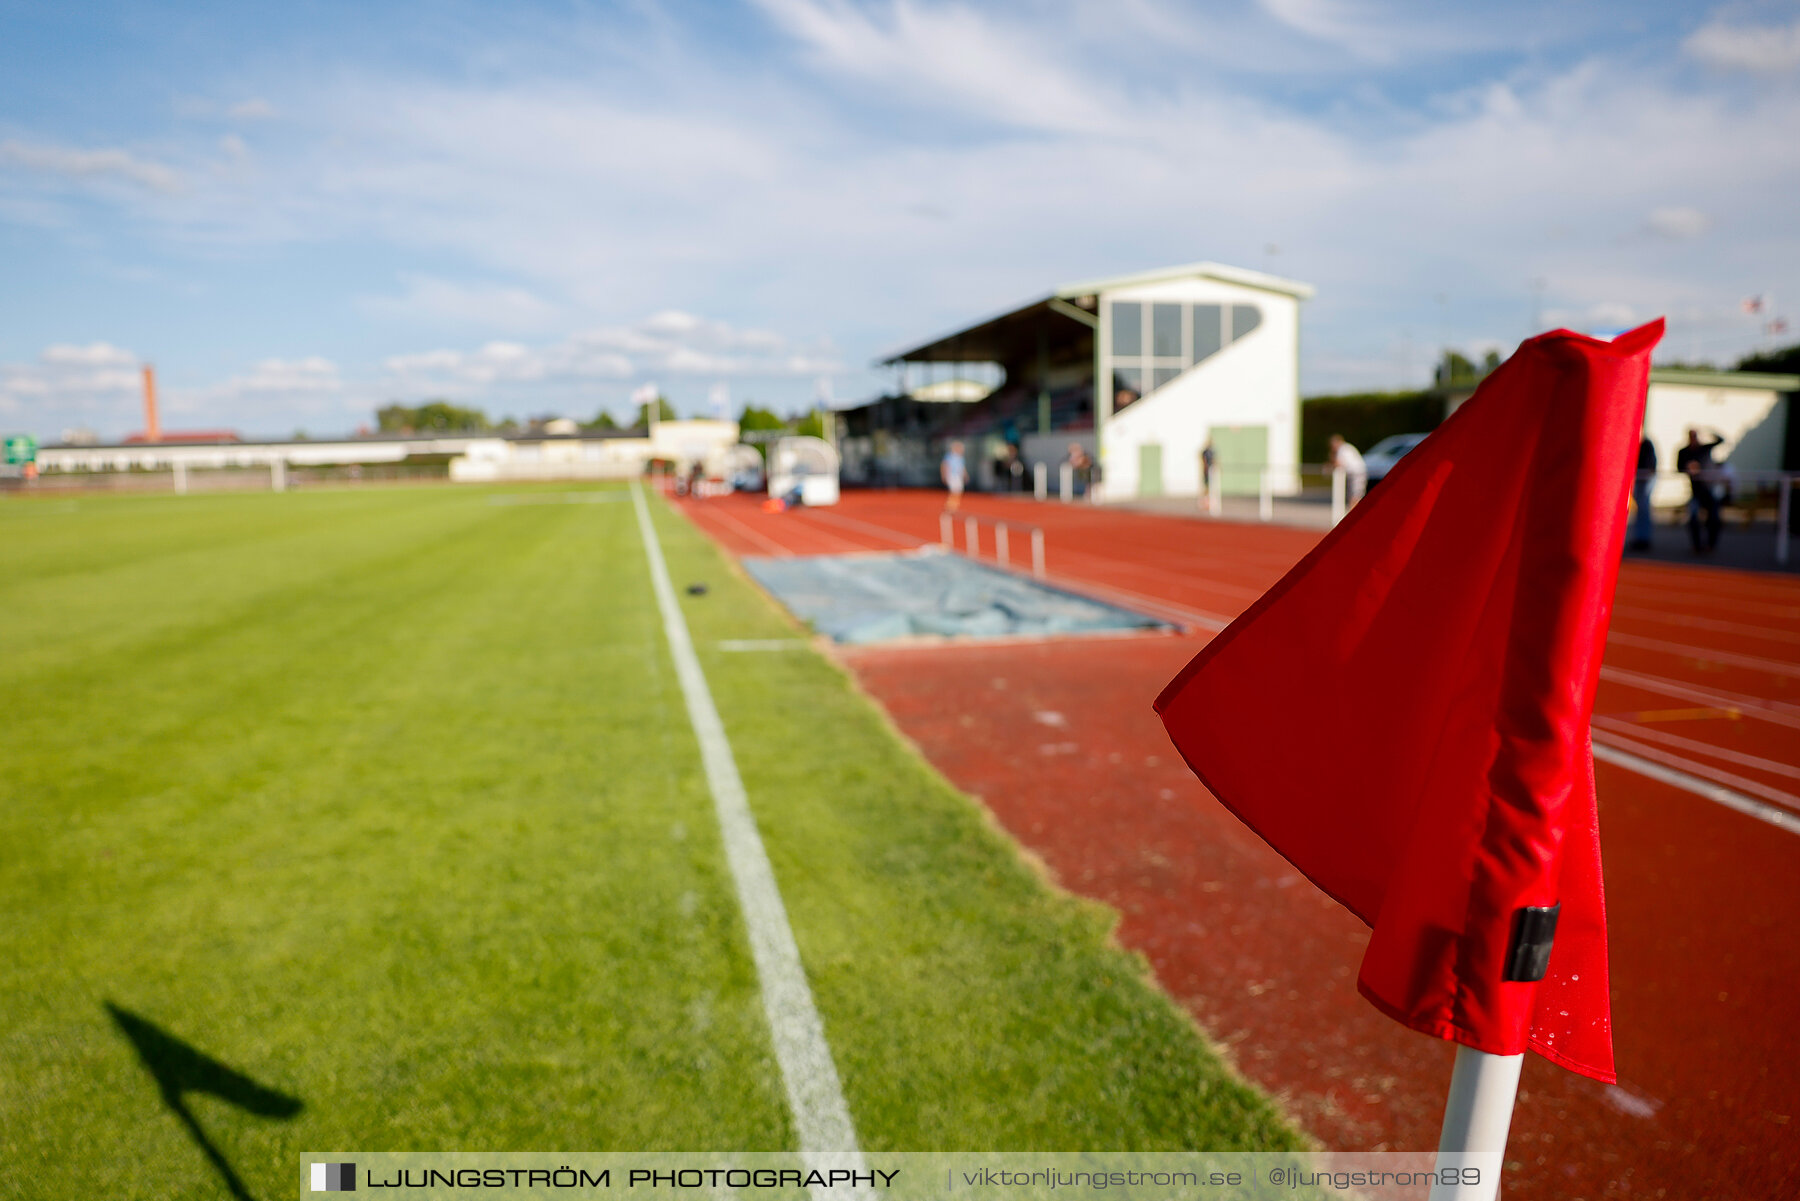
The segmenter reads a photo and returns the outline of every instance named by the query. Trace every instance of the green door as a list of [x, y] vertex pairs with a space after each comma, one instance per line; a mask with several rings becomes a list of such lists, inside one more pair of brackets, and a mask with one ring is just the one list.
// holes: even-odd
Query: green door
[[1260, 493], [1262, 468], [1268, 463], [1268, 427], [1264, 425], [1212, 426], [1209, 433], [1215, 452], [1222, 494], [1238, 496], [1254, 496]]
[[1158, 443], [1146, 443], [1139, 446], [1139, 474], [1138, 495], [1147, 497], [1163, 495], [1162, 455], [1162, 446]]

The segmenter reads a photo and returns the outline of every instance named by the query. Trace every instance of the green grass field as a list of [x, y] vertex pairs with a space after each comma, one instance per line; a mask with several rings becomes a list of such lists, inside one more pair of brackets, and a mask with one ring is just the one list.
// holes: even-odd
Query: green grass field
[[[231, 1171], [255, 1197], [287, 1196], [301, 1150], [775, 1150], [793, 1145], [784, 1095], [694, 736], [672, 671], [631, 504], [523, 504], [484, 489], [415, 489], [0, 503], [5, 664], [0, 760], [0, 1194], [55, 1197], [225, 1197]], [[885, 1150], [1276, 1149], [1297, 1143], [1269, 1104], [1226, 1072], [1190, 1023], [1108, 939], [1110, 914], [1049, 888], [977, 808], [922, 763], [831, 663], [810, 649], [723, 654], [719, 640], [795, 637], [793, 627], [682, 519], [652, 502], [673, 579], [712, 587], [682, 602], [767, 844], [863, 1146]]]

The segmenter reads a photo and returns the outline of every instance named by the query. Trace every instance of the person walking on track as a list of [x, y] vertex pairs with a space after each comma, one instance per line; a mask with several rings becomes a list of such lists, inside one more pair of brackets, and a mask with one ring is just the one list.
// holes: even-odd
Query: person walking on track
[[940, 464], [940, 476], [948, 492], [946, 510], [955, 511], [960, 507], [960, 500], [969, 478], [964, 453], [964, 444], [959, 441], [952, 441]]

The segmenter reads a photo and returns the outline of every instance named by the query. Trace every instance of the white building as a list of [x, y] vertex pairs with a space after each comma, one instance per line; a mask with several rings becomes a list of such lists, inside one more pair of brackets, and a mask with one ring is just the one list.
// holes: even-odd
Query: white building
[[478, 433], [399, 435], [333, 440], [186, 443], [177, 441], [47, 447], [38, 451], [38, 469], [45, 474], [86, 473], [171, 472], [174, 490], [186, 492], [191, 474], [203, 472], [256, 470], [268, 472], [272, 488], [285, 489], [290, 470], [342, 466], [384, 466], [448, 462], [450, 479], [461, 482], [555, 479], [618, 480], [638, 477], [654, 459], [672, 463], [682, 470], [711, 460], [738, 443], [738, 424], [732, 421], [673, 420], [658, 422], [648, 430], [576, 430], [554, 425], [543, 432], [505, 435]]
[[1688, 483], [1674, 474], [1677, 452], [1685, 443], [1688, 429], [1698, 429], [1706, 442], [1721, 437], [1724, 443], [1713, 451], [1715, 461], [1728, 462], [1741, 479], [1788, 469], [1793, 396], [1800, 391], [1800, 376], [1733, 372], [1702, 372], [1656, 369], [1651, 372], [1644, 427], [1656, 449], [1661, 475], [1651, 496], [1656, 506], [1685, 504], [1691, 492]]
[[[886, 359], [886, 365], [995, 363], [1004, 370], [1005, 382], [972, 410], [946, 421], [934, 440], [963, 439], [978, 470], [1007, 443], [1017, 447], [1026, 463], [1045, 462], [1054, 471], [1072, 440], [1084, 443], [1102, 464], [1104, 496], [1114, 499], [1199, 492], [1201, 448], [1212, 440], [1228, 492], [1255, 493], [1265, 467], [1278, 494], [1296, 492], [1300, 422], [1298, 383], [1299, 303], [1314, 294], [1310, 286], [1254, 271], [1207, 262], [1069, 284], [1038, 300]], [[865, 435], [876, 444], [884, 431], [872, 427]]]
[[734, 420], [691, 419], [658, 421], [644, 431], [609, 431], [603, 436], [519, 436], [478, 440], [450, 464], [450, 477], [457, 482], [484, 482], [538, 479], [629, 479], [641, 474], [652, 459], [670, 463], [683, 473], [696, 463], [704, 464], [737, 443], [740, 428]]

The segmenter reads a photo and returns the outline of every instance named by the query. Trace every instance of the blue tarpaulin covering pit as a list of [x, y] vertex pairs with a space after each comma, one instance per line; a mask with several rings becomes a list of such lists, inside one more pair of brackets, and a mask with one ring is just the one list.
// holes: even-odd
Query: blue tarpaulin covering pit
[[742, 560], [751, 574], [795, 615], [840, 643], [863, 644], [923, 636], [1009, 637], [1077, 634], [1171, 628], [1164, 622], [955, 555], [928, 548], [919, 552], [782, 558], [752, 557]]

